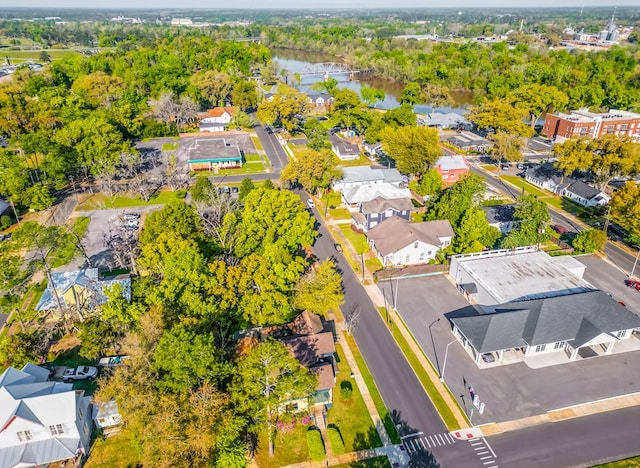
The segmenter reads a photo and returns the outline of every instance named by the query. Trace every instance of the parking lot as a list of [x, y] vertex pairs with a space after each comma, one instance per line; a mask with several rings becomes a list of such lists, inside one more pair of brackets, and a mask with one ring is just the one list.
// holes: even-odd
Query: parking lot
[[[640, 352], [628, 352], [533, 369], [523, 362], [480, 369], [452, 334], [450, 323], [447, 317], [474, 314], [475, 310], [461, 295], [447, 277], [441, 275], [428, 277], [396, 280], [379, 284], [391, 306], [395, 301], [399, 313], [438, 372], [444, 375], [445, 382], [474, 424], [507, 421], [542, 414], [548, 411], [588, 402], [640, 391]], [[608, 284], [602, 280], [611, 273], [603, 261], [595, 257], [588, 257], [585, 278], [596, 286]], [[473, 406], [470, 388], [486, 406], [481, 416]], [[623, 293], [640, 295], [639, 293], [628, 288], [611, 293], [615, 297], [628, 298]]]
[[[130, 208], [83, 211], [77, 211], [73, 212], [72, 217], [81, 216], [88, 216], [91, 220], [82, 240], [83, 246], [93, 266], [101, 268], [114, 268], [114, 259], [106, 243], [107, 239], [111, 239], [116, 234], [121, 235], [121, 229], [128, 223], [124, 218], [125, 213], [139, 213], [141, 216], [138, 221], [139, 227], [132, 234], [138, 233], [143, 224], [145, 215], [151, 211], [162, 208], [162, 205], [153, 205]], [[77, 257], [67, 266], [70, 268], [81, 268], [85, 260], [82, 257]]]
[[244, 155], [257, 154], [257, 151], [249, 134], [230, 134], [218, 135], [207, 133], [198, 133], [191, 137], [184, 137], [179, 140], [178, 145], [178, 149], [175, 154], [176, 154], [177, 163], [179, 168], [188, 172], [189, 150], [192, 147], [196, 144], [198, 140], [205, 139], [223, 139], [226, 143], [230, 143], [232, 145], [237, 145]]

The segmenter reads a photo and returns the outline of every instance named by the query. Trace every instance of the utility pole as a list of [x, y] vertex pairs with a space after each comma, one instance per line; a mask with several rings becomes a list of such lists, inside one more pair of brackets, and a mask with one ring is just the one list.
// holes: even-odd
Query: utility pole
[[607, 212], [603, 230], [605, 233], [607, 232], [610, 221], [610, 217], [611, 205], [609, 205], [608, 208]]

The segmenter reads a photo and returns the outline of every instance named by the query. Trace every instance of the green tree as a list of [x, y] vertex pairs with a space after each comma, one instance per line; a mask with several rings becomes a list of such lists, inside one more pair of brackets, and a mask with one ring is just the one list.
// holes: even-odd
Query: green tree
[[336, 167], [334, 154], [326, 150], [322, 151], [318, 151], [311, 149], [304, 149], [297, 153], [296, 160], [291, 162], [285, 167], [280, 176], [280, 180], [284, 183], [295, 183], [299, 184], [306, 190], [311, 193], [315, 193], [319, 190], [324, 190], [329, 188], [332, 180], [336, 179], [341, 176], [341, 171]]
[[395, 160], [397, 167], [402, 173], [420, 175], [425, 173], [432, 168], [436, 160], [443, 154], [443, 150], [439, 145], [439, 139], [437, 130], [432, 128], [424, 127], [400, 127], [396, 129], [392, 129], [388, 127], [381, 132], [381, 139], [385, 152]]
[[513, 135], [528, 137], [533, 135], [533, 129], [524, 123], [524, 119], [529, 116], [526, 110], [515, 107], [506, 99], [496, 99], [487, 102], [479, 106], [473, 107], [468, 117], [470, 121], [477, 125], [478, 128], [492, 131], [496, 133], [502, 132]]
[[403, 104], [403, 105], [385, 112], [382, 117], [382, 121], [389, 126], [395, 128], [409, 126], [417, 126], [417, 117], [411, 106], [407, 104]]
[[363, 85], [360, 90], [361, 99], [370, 106], [374, 106], [379, 101], [383, 101], [385, 98], [385, 94], [382, 90], [375, 88]]
[[270, 124], [280, 123], [286, 130], [290, 132], [300, 123], [301, 119], [308, 111], [308, 103], [306, 95], [297, 92], [289, 95], [275, 95], [272, 101], [264, 101], [258, 106], [257, 117], [260, 121]]
[[504, 248], [510, 248], [522, 246], [538, 244], [549, 239], [549, 225], [550, 217], [546, 203], [542, 200], [538, 200], [536, 196], [531, 194], [525, 194], [518, 198], [513, 216], [515, 228], [502, 240], [501, 245]]
[[212, 70], [208, 70], [203, 72], [198, 73], [191, 76], [190, 81], [200, 92], [202, 96], [214, 106], [224, 106], [230, 95], [232, 88], [232, 84], [230, 76], [226, 73]]
[[317, 151], [323, 149], [327, 149], [331, 147], [326, 129], [324, 127], [321, 122], [316, 119], [308, 119], [305, 123], [303, 129], [308, 141], [308, 147]]
[[154, 372], [158, 372], [159, 378], [157, 385], [161, 392], [167, 391], [177, 393], [185, 392], [198, 388], [205, 382], [219, 386], [222, 381], [232, 373], [230, 363], [224, 360], [221, 351], [216, 345], [214, 336], [210, 333], [197, 333], [181, 325], [176, 325], [172, 329], [164, 331], [153, 354], [153, 361], [150, 370]]
[[567, 106], [569, 102], [569, 96], [554, 86], [543, 85], [534, 83], [532, 84], [527, 84], [519, 88], [509, 96], [515, 106], [528, 112], [531, 128], [533, 128], [544, 113], [564, 110]]
[[606, 232], [599, 230], [585, 230], [578, 233], [572, 241], [572, 245], [574, 249], [575, 253], [581, 254], [584, 253], [593, 253], [597, 251], [602, 251], [607, 241], [607, 237]]
[[400, 98], [401, 104], [407, 104], [412, 106], [420, 101], [421, 97], [421, 89], [419, 83], [413, 82], [409, 82], [405, 87]]
[[455, 236], [453, 242], [453, 253], [467, 253], [478, 252], [492, 247], [500, 237], [500, 231], [496, 228], [488, 224], [484, 211], [477, 207], [472, 206], [463, 214], [459, 224], [455, 231]]
[[249, 193], [255, 188], [255, 186], [250, 178], [247, 178], [243, 179], [239, 188], [238, 199], [240, 200], [244, 200]]
[[477, 206], [484, 195], [486, 187], [483, 177], [470, 173], [455, 183], [443, 192], [426, 215], [426, 220], [435, 220], [448, 219], [455, 231], [464, 214], [473, 206]]
[[199, 239], [201, 236], [201, 221], [197, 214], [191, 206], [182, 201], [174, 201], [165, 206], [160, 210], [153, 212], [146, 217], [144, 226], [140, 236], [140, 242], [142, 249], [146, 245], [153, 244], [161, 233], [166, 232], [170, 232], [180, 237], [187, 239]]
[[517, 162], [523, 160], [522, 150], [525, 146], [525, 139], [517, 135], [509, 134], [498, 130], [491, 138], [494, 143], [491, 155], [499, 164], [504, 160], [511, 162]]
[[0, 193], [10, 197], [17, 203], [28, 202], [25, 193], [29, 185], [29, 172], [23, 159], [12, 151], [0, 149]]
[[561, 143], [555, 144], [553, 150], [557, 158], [555, 165], [556, 168], [563, 172], [565, 176], [569, 176], [576, 170], [584, 171], [589, 169], [592, 164], [593, 155], [589, 148], [589, 141], [586, 139], [579, 139], [569, 139]]
[[191, 192], [191, 197], [194, 202], [205, 202], [210, 200], [211, 194], [214, 189], [213, 185], [208, 177], [197, 177], [195, 184]]
[[409, 185], [409, 188], [414, 191], [423, 196], [432, 196], [440, 192], [442, 188], [442, 179], [440, 173], [435, 169], [431, 169], [421, 176], [419, 180], [412, 180]]
[[14, 334], [4, 333], [0, 338], [0, 368], [4, 369], [9, 366], [17, 368], [21, 368], [28, 363], [39, 363], [46, 356], [41, 348], [42, 338], [39, 332], [23, 333], [19, 332]]
[[240, 214], [240, 219], [236, 226], [236, 234], [234, 250], [236, 254], [241, 257], [254, 253], [266, 253], [269, 247], [273, 245], [284, 248], [286, 252], [295, 253], [302, 246], [310, 246], [317, 235], [313, 228], [314, 221], [297, 194], [288, 191], [272, 190], [258, 188], [251, 191], [244, 200], [244, 206]]
[[294, 304], [298, 309], [305, 310], [319, 314], [323, 314], [331, 310], [337, 309], [344, 301], [344, 296], [342, 290], [342, 279], [340, 274], [336, 271], [335, 264], [332, 260], [326, 259], [313, 269], [307, 274], [301, 278], [296, 287], [296, 295]]
[[593, 156], [592, 163], [589, 169], [593, 172], [598, 182], [600, 182], [600, 188], [603, 190], [614, 177], [634, 175], [640, 171], [640, 145], [631, 136], [617, 136], [613, 134], [604, 134], [601, 137], [591, 140], [589, 144], [589, 150], [593, 152]]
[[614, 192], [609, 204], [611, 210], [610, 214], [612, 219], [629, 233], [633, 242], [640, 243], [640, 186], [636, 184], [632, 181], [628, 181], [624, 186]]
[[232, 398], [238, 409], [255, 423], [253, 430], [257, 430], [260, 423], [266, 430], [270, 457], [274, 455], [275, 426], [282, 410], [286, 408], [286, 401], [307, 397], [314, 391], [317, 384], [317, 376], [311, 374], [291, 355], [282, 343], [272, 340], [268, 340], [258, 344], [244, 356], [238, 360], [238, 365], [234, 373], [232, 388]]

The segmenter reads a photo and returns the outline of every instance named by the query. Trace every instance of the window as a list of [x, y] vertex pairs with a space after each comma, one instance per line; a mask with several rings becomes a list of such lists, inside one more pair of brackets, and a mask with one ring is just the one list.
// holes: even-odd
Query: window
[[56, 435], [63, 434], [64, 432], [63, 426], [61, 424], [58, 424], [54, 425], [50, 425], [49, 428], [51, 435], [55, 436]]
[[417, 250], [418, 246], [418, 241], [417, 241], [415, 242], [414, 243], [414, 248], [416, 248]]
[[541, 352], [543, 352], [545, 350], [546, 346], [545, 344], [541, 344], [536, 346], [535, 351], [536, 353]]
[[425, 259], [425, 253], [423, 252], [421, 252], [419, 257], [420, 261], [424, 261]]
[[377, 219], [378, 217], [378, 213], [371, 213], [370, 216], [373, 219]]
[[561, 349], [564, 347], [565, 343], [564, 341], [559, 341], [561, 342], [556, 342], [554, 345], [554, 350]]
[[32, 440], [32, 435], [30, 431], [31, 430], [25, 430], [23, 431], [17, 432], [17, 436], [20, 442], [26, 442]]
[[627, 332], [626, 330], [622, 330], [615, 333], [614, 334], [617, 338], [621, 338], [625, 337], [625, 336]]
[[408, 263], [406, 264], [410, 263], [410, 256], [408, 253], [405, 258], [405, 263]]

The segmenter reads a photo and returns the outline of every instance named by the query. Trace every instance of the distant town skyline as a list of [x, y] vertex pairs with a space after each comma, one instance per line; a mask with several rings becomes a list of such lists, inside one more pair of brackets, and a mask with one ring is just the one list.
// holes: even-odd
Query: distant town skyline
[[446, 8], [493, 8], [497, 7], [524, 8], [563, 8], [600, 7], [612, 9], [616, 6], [640, 6], [640, 0], [615, 0], [611, 2], [604, 0], [539, 0], [535, 2], [520, 0], [485, 0], [481, 5], [475, 0], [452, 0], [445, 3], [439, 2], [426, 2], [422, 0], [401, 0], [390, 4], [387, 0], [353, 0], [347, 3], [337, 0], [302, 0], [294, 2], [290, 0], [277, 0], [263, 3], [257, 0], [246, 0], [237, 4], [231, 4], [227, 1], [215, 0], [184, 0], [178, 3], [172, 0], [109, 0], [97, 8], [89, 4], [84, 0], [0, 0], [0, 7], [45, 8], [49, 10], [58, 8], [101, 9], [149, 9], [153, 8], [168, 9], [257, 9], [359, 9]]

